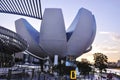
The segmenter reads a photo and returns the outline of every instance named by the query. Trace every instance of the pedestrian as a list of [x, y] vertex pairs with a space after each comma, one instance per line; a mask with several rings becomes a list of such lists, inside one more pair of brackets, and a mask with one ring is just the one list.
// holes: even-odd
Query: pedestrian
[[108, 73], [107, 78], [107, 80], [112, 80], [113, 77], [112, 73]]
[[94, 80], [98, 80], [98, 76], [99, 78], [98, 74], [95, 74], [94, 78], [96, 79]]

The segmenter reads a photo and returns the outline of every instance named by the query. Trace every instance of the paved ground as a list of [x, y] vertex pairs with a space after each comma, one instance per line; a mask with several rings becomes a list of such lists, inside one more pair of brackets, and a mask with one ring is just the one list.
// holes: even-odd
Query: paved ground
[[[38, 75], [36, 72], [33, 77], [32, 75], [30, 76], [24, 75], [24, 77], [20, 75], [21, 76], [15, 76], [13, 77], [12, 75], [12, 79], [9, 80], [71, 80], [66, 78], [56, 77], [51, 75], [45, 74]], [[94, 74], [96, 75], [91, 75], [90, 74], [89, 79], [87, 75], [85, 79], [82, 77], [76, 79], [79, 80], [101, 80], [101, 79], [98, 74]], [[103, 80], [107, 80], [106, 77], [108, 75], [103, 74], [105, 75], [101, 75], [103, 76], [102, 79]], [[116, 77], [114, 75], [112, 80], [120, 80], [120, 79], [119, 79]], [[1, 80], [8, 80], [6, 79], [2, 79], [4, 78], [0, 79]], [[26, 77], [25, 78], [25, 76], [26, 76]], [[69, 77], [69, 76], [68, 75], [68, 77]], [[15, 77], [16, 77], [16, 78], [15, 79]]]
[[[95, 75], [90, 75], [90, 78], [82, 79], [81, 78], [77, 80], [107, 80], [107, 75], [105, 74], [102, 75], [103, 77], [99, 77], [99, 75], [98, 74], [95, 74]], [[117, 78], [117, 77], [113, 76], [112, 80], [120, 80], [120, 78]], [[103, 78], [101, 79], [101, 78]], [[108, 80], [109, 80], [109, 79]]]

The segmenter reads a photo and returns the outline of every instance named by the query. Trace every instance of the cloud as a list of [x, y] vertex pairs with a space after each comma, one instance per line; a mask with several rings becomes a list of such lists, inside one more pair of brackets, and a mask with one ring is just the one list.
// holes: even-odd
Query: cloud
[[120, 42], [120, 34], [113, 32], [107, 32], [101, 31], [103, 32], [99, 32], [99, 34], [107, 35], [108, 36], [114, 41]]
[[99, 32], [99, 34], [110, 34], [110, 32], [105, 32], [101, 31], [103, 32]]
[[120, 34], [113, 32], [100, 32], [97, 34], [101, 34], [97, 36], [99, 37], [98, 40], [99, 38], [98, 42], [96, 41], [97, 42], [93, 44], [93, 48], [92, 51], [88, 52], [89, 53], [84, 54], [77, 59], [78, 60], [80, 60], [82, 58], [86, 58], [92, 62], [94, 62], [93, 59], [93, 54], [99, 52], [105, 54], [107, 57], [108, 55], [108, 61], [111, 61], [116, 62], [119, 58], [120, 60], [119, 56], [120, 58]]
[[92, 54], [93, 53], [98, 53], [99, 52], [104, 54], [108, 57], [108, 61], [116, 62], [119, 58], [120, 60], [119, 56], [120, 58], [120, 46], [118, 45], [112, 45], [105, 43], [107, 44], [101, 44], [93, 46]]
[[[118, 46], [114, 47], [108, 45], [104, 45], [102, 44], [98, 46], [97, 45], [94, 49], [93, 47], [92, 53], [96, 53], [99, 52], [105, 54], [112, 54], [110, 53], [115, 54], [119, 54], [120, 53], [119, 48]], [[113, 54], [113, 56], [114, 56], [114, 55]]]
[[114, 34], [116, 33], [112, 34], [112, 37], [111, 35], [112, 40], [119, 42], [120, 42], [120, 34]]

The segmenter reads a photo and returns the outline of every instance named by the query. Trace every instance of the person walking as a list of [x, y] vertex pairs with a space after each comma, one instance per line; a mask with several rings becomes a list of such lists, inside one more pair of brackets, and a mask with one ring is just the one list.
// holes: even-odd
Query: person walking
[[107, 78], [107, 80], [112, 80], [113, 77], [112, 73], [108, 73]]

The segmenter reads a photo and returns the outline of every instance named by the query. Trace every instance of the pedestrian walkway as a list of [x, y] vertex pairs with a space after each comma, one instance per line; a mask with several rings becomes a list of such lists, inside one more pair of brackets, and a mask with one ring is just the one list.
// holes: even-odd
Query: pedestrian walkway
[[[99, 74], [95, 74], [93, 78], [94, 79], [90, 79], [90, 77], [88, 80], [107, 80], [107, 74], [102, 74], [102, 77], [99, 76]], [[118, 78], [114, 76], [113, 76], [112, 80], [120, 80], [120, 78]], [[101, 79], [101, 78], [102, 78], [103, 79]]]
[[[30, 74], [28, 76], [26, 75], [22, 76], [22, 75], [19, 76], [15, 75], [17, 76], [11, 75], [11, 79], [9, 80], [70, 80], [68, 75], [68, 77], [66, 77], [56, 76], [48, 74], [42, 73], [38, 74], [38, 72], [35, 72], [34, 75]], [[80, 76], [78, 77], [77, 75], [77, 80], [103, 80], [107, 80], [107, 74], [102, 74], [102, 77], [99, 77], [101, 76], [97, 73], [93, 74], [95, 75], [91, 74], [92, 75], [86, 76], [84, 79], [84, 76]], [[114, 76], [113, 76], [112, 80], [120, 80], [120, 79]], [[1, 79], [0, 80], [8, 80], [4, 78], [3, 78]], [[101, 78], [102, 78], [103, 79], [101, 79]]]
[[[101, 76], [97, 73], [93, 74], [95, 75], [90, 75], [85, 77], [85, 78], [82, 76], [78, 77], [77, 80], [103, 80], [107, 80], [107, 74], [102, 74], [102, 77], [99, 77]], [[113, 76], [112, 80], [120, 80], [120, 78], [118, 78], [115, 76]], [[101, 79], [101, 78], [102, 78], [103, 79]], [[108, 78], [108, 80], [109, 80], [109, 79]]]

